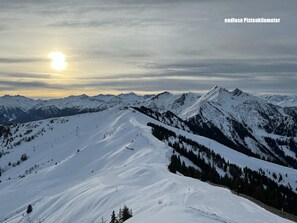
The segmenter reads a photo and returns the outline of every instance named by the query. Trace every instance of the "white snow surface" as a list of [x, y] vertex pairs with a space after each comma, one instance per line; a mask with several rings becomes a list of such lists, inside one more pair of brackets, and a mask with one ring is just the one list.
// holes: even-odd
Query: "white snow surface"
[[12, 108], [18, 108], [24, 111], [27, 111], [33, 108], [42, 108], [46, 109], [50, 107], [55, 107], [61, 109], [70, 108], [74, 108], [82, 110], [85, 109], [98, 109], [102, 110], [113, 107], [117, 106], [119, 104], [132, 105], [136, 103], [143, 102], [148, 99], [154, 96], [152, 95], [148, 95], [140, 96], [133, 93], [127, 93], [129, 94], [111, 95], [102, 95], [104, 94], [93, 96], [88, 96], [84, 94], [80, 95], [74, 95], [63, 98], [52, 99], [46, 100], [36, 100], [17, 95], [18, 96], [11, 96], [7, 95], [0, 97], [0, 105], [7, 109]]
[[[283, 125], [287, 126], [287, 129], [294, 128], [295, 123], [292, 117], [287, 115], [281, 107], [268, 104], [265, 100], [237, 89], [230, 91], [220, 87], [216, 86], [207, 93], [202, 96], [194, 103], [185, 109], [178, 115], [185, 120], [194, 119], [197, 115], [201, 118], [200, 122], [211, 123], [219, 129], [233, 142], [241, 142], [244, 146], [244, 144], [252, 151], [264, 157], [268, 155], [260, 151], [259, 143], [269, 148], [269, 147], [264, 139], [265, 135], [271, 137], [271, 135], [267, 133], [264, 127], [271, 126], [277, 127]], [[234, 127], [233, 123], [229, 120], [234, 120], [238, 123], [240, 123], [249, 130], [258, 143], [252, 142], [250, 138], [248, 142], [239, 137], [237, 130]], [[283, 138], [279, 134], [276, 138]], [[285, 140], [289, 140], [288, 136]]]
[[269, 103], [284, 107], [297, 107], [297, 95], [262, 95], [261, 98], [262, 98], [268, 103]]
[[[54, 124], [47, 120], [30, 123], [35, 126], [35, 132], [45, 127], [45, 132], [30, 142], [23, 142], [0, 159], [1, 167], [9, 161], [17, 161], [21, 154], [25, 153], [29, 156], [28, 160], [15, 167], [9, 169], [2, 174], [0, 186], [0, 221], [12, 223], [41, 222], [51, 223], [100, 222], [102, 217], [109, 222], [112, 210], [117, 211], [124, 203], [133, 210], [134, 216], [126, 223], [151, 223], [155, 222], [170, 223], [196, 222], [203, 223], [219, 223], [223, 222], [234, 223], [270, 223], [291, 222], [275, 215], [247, 200], [232, 194], [229, 190], [212, 186], [198, 180], [170, 173], [167, 168], [172, 150], [162, 142], [153, 137], [146, 122], [158, 122], [130, 109], [116, 107], [106, 111], [54, 119]], [[228, 160], [238, 163], [240, 158], [247, 161], [249, 166], [271, 168], [266, 161], [256, 161], [252, 158], [248, 158], [205, 138], [193, 135], [179, 130], [174, 130], [181, 134], [186, 134], [201, 143], [208, 144], [218, 152], [225, 153]], [[36, 164], [39, 165], [37, 169], [23, 178], [17, 177]], [[29, 214], [24, 214], [29, 203], [33, 204], [33, 212]], [[271, 163], [273, 168], [288, 169]], [[296, 170], [290, 170], [295, 177]]]
[[[242, 168], [247, 167], [253, 170], [257, 171], [260, 169], [264, 171], [267, 177], [273, 180], [277, 183], [282, 184], [285, 186], [290, 186], [295, 189], [296, 187], [295, 192], [297, 192], [297, 171], [296, 169], [283, 166], [270, 162], [255, 158], [236, 151], [229, 148], [215, 141], [205, 137], [194, 134], [162, 124], [158, 124], [170, 130], [175, 132], [177, 136], [181, 135], [196, 142], [209, 148], [216, 153], [221, 155], [225, 160]], [[278, 183], [278, 179], [274, 179], [272, 175], [273, 173], [280, 174], [284, 177], [282, 181]]]
[[39, 100], [35, 100], [22, 96], [17, 95], [15, 96], [6, 95], [1, 97], [0, 98], [0, 106], [2, 106], [7, 109], [15, 108], [19, 108], [25, 111], [28, 110], [34, 106], [39, 103]]

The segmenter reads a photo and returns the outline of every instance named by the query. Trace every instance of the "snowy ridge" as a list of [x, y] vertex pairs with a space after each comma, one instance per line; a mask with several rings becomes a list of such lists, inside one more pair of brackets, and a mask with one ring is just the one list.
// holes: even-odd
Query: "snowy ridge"
[[[261, 168], [268, 176], [268, 177], [276, 182], [285, 186], [289, 186], [295, 188], [295, 192], [297, 192], [297, 169], [285, 167], [280, 165], [259, 159], [245, 155], [245, 154], [235, 151], [215, 141], [205, 137], [196, 135], [183, 130], [174, 128], [163, 123], [162, 124], [158, 123], [160, 125], [174, 132], [179, 136], [183, 136], [209, 148], [216, 153], [221, 155], [226, 160], [230, 163], [240, 166], [242, 168], [247, 167], [253, 170], [257, 171]], [[273, 172], [285, 176], [283, 180], [279, 182], [273, 178], [272, 174]]]
[[[297, 154], [293, 147], [288, 146], [291, 139], [296, 142], [297, 132], [296, 117], [296, 110], [287, 108], [282, 108], [278, 106], [267, 103], [262, 99], [237, 89], [230, 91], [216, 86], [209, 92], [204, 95], [195, 103], [183, 112], [180, 116], [184, 119], [188, 121], [189, 125], [196, 129], [199, 134], [203, 134], [208, 131], [210, 134], [204, 136], [212, 137], [210, 132], [216, 131], [217, 135], [214, 139], [224, 141], [229, 141], [227, 146], [237, 149], [237, 147], [243, 152], [262, 157], [269, 160], [275, 160], [280, 163], [288, 163], [296, 162]], [[274, 142], [270, 142], [275, 140], [285, 142], [284, 147]], [[288, 155], [287, 150], [294, 152], [294, 156]], [[291, 162], [291, 158], [286, 158], [287, 155], [296, 160]], [[269, 145], [267, 140], [270, 140]], [[274, 151], [272, 147], [276, 149]]]
[[269, 103], [284, 107], [296, 107], [297, 105], [297, 96], [279, 95], [262, 95], [264, 96], [260, 96], [268, 103]]
[[[184, 112], [182, 116], [188, 118], [189, 118], [195, 115], [199, 109], [201, 107], [208, 103], [212, 105], [219, 106], [221, 106], [220, 110], [226, 111], [232, 113], [232, 115], [240, 117], [241, 116], [237, 115], [238, 111], [242, 108], [244, 108], [250, 105], [254, 106], [255, 105], [261, 107], [261, 106], [265, 106], [265, 101], [257, 97], [244, 92], [236, 88], [236, 89], [230, 92], [227, 90], [223, 88], [216, 86], [209, 91], [209, 92], [204, 95], [194, 104], [186, 111]], [[242, 111], [245, 112], [247, 111]]]
[[15, 108], [19, 108], [24, 110], [24, 111], [28, 110], [34, 106], [39, 103], [39, 100], [35, 100], [22, 96], [16, 95], [18, 96], [12, 96], [6, 95], [1, 97], [0, 98], [0, 106], [3, 106], [3, 108], [10, 109]]
[[100, 111], [108, 109], [116, 106], [120, 104], [123, 105], [134, 105], [138, 103], [143, 102], [153, 96], [149, 95], [139, 96], [133, 93], [128, 94], [112, 95], [99, 95], [91, 97], [84, 94], [82, 95], [65, 97], [65, 98], [54, 99], [44, 100], [35, 100], [27, 98], [20, 96], [6, 96], [0, 97], [0, 123], [15, 123], [32, 121], [54, 117], [59, 117], [83, 113], [90, 112]]
[[[91, 97], [86, 95], [74, 96], [58, 99], [31, 101], [25, 109], [16, 102], [12, 108], [8, 110], [0, 106], [0, 123], [12, 122], [13, 123], [26, 122], [55, 117], [60, 117], [90, 112], [102, 111], [119, 105], [139, 107], [144, 106], [149, 108], [157, 112], [163, 113], [168, 111], [173, 113], [187, 123], [192, 130], [198, 134], [209, 137], [221, 142], [225, 141], [227, 146], [250, 155], [286, 165], [297, 167], [297, 150], [293, 148], [297, 146], [297, 112], [296, 108], [282, 107], [268, 103], [263, 99], [244, 92], [236, 88], [233, 92], [217, 86], [202, 96], [194, 93], [186, 93], [179, 95], [175, 95], [168, 92], [164, 92], [156, 95], [148, 95], [140, 96], [133, 93], [114, 95], [99, 95]], [[19, 96], [14, 97], [10, 97], [10, 101], [17, 100]], [[216, 134], [211, 134], [211, 132], [216, 132]], [[23, 101], [21, 105], [26, 104]]]
[[[3, 173], [1, 177], [0, 190], [0, 219], [10, 223], [15, 222], [101, 222], [101, 217], [108, 221], [112, 210], [116, 210], [124, 204], [132, 208], [135, 216], [126, 223], [148, 222], [208, 222], [226, 222], [230, 223], [243, 222], [263, 223], [290, 222], [268, 212], [249, 201], [233, 194], [226, 189], [215, 187], [197, 180], [169, 173], [167, 167], [172, 149], [152, 136], [151, 129], [147, 126], [147, 122], [161, 123], [133, 110], [122, 107], [117, 107], [107, 111], [41, 121], [29, 123], [19, 127], [17, 134], [27, 132], [28, 125], [34, 125], [34, 132], [27, 133], [28, 137], [41, 131], [32, 141], [24, 142], [10, 149], [10, 153], [0, 159], [1, 167], [9, 161], [17, 160], [23, 152], [29, 156], [27, 160]], [[181, 134], [185, 134], [202, 143], [210, 143], [219, 151], [228, 151], [220, 145], [211, 140], [166, 126]], [[255, 166], [253, 160], [249, 160], [249, 166], [271, 168], [263, 161], [259, 161]], [[296, 170], [278, 166], [279, 171], [290, 171], [288, 177], [295, 178]], [[29, 202], [33, 205], [33, 212], [28, 215], [23, 215]], [[17, 177], [36, 164], [36, 169], [22, 178]], [[231, 162], [234, 151], [228, 149], [229, 158]], [[236, 160], [242, 155], [236, 154], [233, 159]]]
[[33, 121], [48, 118], [72, 115], [82, 113], [100, 111], [120, 105], [131, 106], [139, 106], [143, 105], [163, 112], [169, 110], [176, 114], [180, 114], [185, 109], [194, 103], [200, 96], [200, 95], [193, 93], [185, 93], [181, 95], [174, 95], [168, 92], [164, 92], [157, 95], [145, 95], [141, 96], [131, 92], [131, 93], [115, 95], [104, 95], [102, 94], [94, 96], [80, 95], [56, 99], [42, 100], [35, 100], [19, 96], [6, 96], [0, 97], [0, 123], [8, 123], [10, 122], [15, 123]]
[[[34, 108], [36, 109], [44, 107], [54, 106], [60, 109], [75, 108], [81, 110], [96, 109], [100, 110], [116, 106], [118, 104], [135, 105], [140, 104], [162, 112], [168, 110], [183, 118], [188, 118], [196, 114], [199, 110], [201, 104], [206, 101], [216, 103], [228, 105], [230, 97], [237, 98], [238, 103], [251, 103], [252, 99], [255, 103], [264, 104], [269, 103], [285, 107], [289, 107], [297, 106], [297, 100], [296, 96], [274, 95], [256, 97], [246, 93], [236, 88], [234, 91], [230, 92], [225, 89], [218, 86], [216, 86], [207, 93], [201, 97], [201, 95], [194, 93], [186, 93], [174, 95], [168, 92], [164, 92], [156, 95], [147, 95], [141, 96], [131, 92], [131, 93], [115, 95], [100, 95], [92, 96], [82, 95], [65, 97], [65, 98], [45, 100], [36, 100], [20, 96], [11, 96], [7, 95], [0, 97], [0, 107], [7, 109], [17, 108], [23, 111], [27, 111]], [[233, 103], [237, 100], [233, 100]]]
[[174, 95], [168, 92], [164, 92], [159, 94], [158, 94], [153, 97], [149, 100], [145, 102], [145, 106], [146, 105], [150, 108], [155, 109], [160, 111], [164, 111], [169, 110], [170, 105], [174, 103], [173, 102], [179, 97], [176, 95]]
[[91, 109], [99, 107], [104, 103], [111, 104], [127, 102], [133, 102], [133, 103], [137, 102], [142, 101], [154, 96], [150, 95], [139, 96], [133, 93], [127, 93], [129, 94], [111, 95], [106, 95], [88, 96], [84, 94], [82, 95], [76, 95], [78, 96], [73, 95], [68, 97], [56, 99], [42, 100], [41, 99], [37, 100], [32, 99], [21, 96], [11, 96], [7, 95], [0, 97], [0, 106], [7, 108], [18, 108], [24, 110], [22, 111], [27, 111], [34, 108], [39, 108], [53, 106], [57, 107], [59, 109], [72, 108], [87, 109]]

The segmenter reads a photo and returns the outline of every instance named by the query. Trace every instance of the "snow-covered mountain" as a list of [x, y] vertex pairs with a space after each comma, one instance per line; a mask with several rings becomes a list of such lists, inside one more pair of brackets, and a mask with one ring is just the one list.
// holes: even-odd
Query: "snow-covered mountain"
[[40, 101], [36, 100], [35, 100], [21, 96], [17, 95], [18, 96], [12, 96], [7, 95], [0, 97], [0, 123], [8, 122], [14, 120], [23, 115]]
[[201, 95], [199, 94], [188, 92], [190, 93], [185, 93], [178, 95], [174, 95], [168, 92], [165, 92], [158, 94], [148, 100], [141, 103], [145, 106], [155, 110], [160, 111], [158, 112], [170, 111], [176, 114], [176, 115], [180, 115], [181, 114], [192, 105], [199, 99]]
[[269, 103], [277, 105], [284, 107], [296, 107], [297, 105], [297, 96], [281, 95], [262, 95], [264, 96], [260, 96], [268, 103]]
[[283, 108], [278, 106], [267, 103], [262, 99], [237, 89], [230, 91], [219, 87], [215, 87], [204, 95], [195, 103], [180, 115], [183, 119], [187, 121], [192, 131], [196, 133], [216, 140], [236, 150], [249, 155], [279, 163], [285, 165], [297, 167], [297, 147], [296, 138], [297, 134], [296, 109]]
[[28, 110], [34, 106], [39, 103], [39, 100], [35, 100], [22, 96], [18, 95], [14, 96], [5, 95], [5, 96], [0, 97], [0, 105], [6, 108], [19, 108], [25, 111]]
[[[1, 145], [0, 208], [0, 221], [9, 223], [18, 222], [24, 223], [31, 222], [96, 222], [109, 221], [112, 210], [117, 210], [125, 204], [133, 210], [134, 216], [125, 222], [127, 223], [146, 222], [172, 222], [177, 223], [186, 222], [226, 222], [233, 223], [237, 222], [260, 223], [290, 222], [267, 211], [248, 200], [231, 193], [228, 189], [213, 186], [204, 182], [178, 174], [169, 173], [168, 168], [172, 154], [176, 147], [172, 145], [177, 139], [168, 134], [161, 140], [152, 135], [152, 131], [156, 133], [148, 124], [161, 126], [183, 140], [182, 144], [184, 148], [190, 149], [189, 140], [205, 146], [212, 150], [216, 157], [221, 156], [228, 162], [226, 173], [229, 173], [229, 165], [233, 164], [242, 168], [247, 167], [252, 171], [256, 171], [262, 174], [279, 185], [296, 187], [297, 170], [254, 158], [235, 151], [213, 140], [173, 127], [170, 123], [180, 121], [173, 116], [168, 116], [167, 125], [134, 109], [121, 105], [104, 111], [19, 124], [7, 127], [2, 127], [0, 141]], [[187, 166], [196, 166], [188, 159], [180, 154]], [[32, 204], [33, 210], [30, 214], [26, 214], [27, 204]], [[222, 175], [224, 170], [213, 164]], [[277, 179], [282, 174], [282, 180]], [[268, 188], [263, 181], [264, 188]]]
[[203, 95], [192, 93], [187, 93], [176, 95], [166, 92], [155, 95], [150, 95], [140, 96], [133, 93], [114, 95], [99, 95], [91, 97], [86, 95], [72, 96], [60, 99], [42, 100], [34, 100], [19, 96], [4, 96], [0, 98], [0, 119], [1, 123], [20, 123], [54, 117], [60, 117], [90, 112], [103, 111], [120, 105], [124, 106], [145, 107], [151, 109], [156, 112], [162, 113], [171, 112], [184, 121], [189, 129], [193, 132], [213, 139], [231, 148], [249, 155], [278, 163], [283, 165], [297, 167], [297, 144], [296, 140], [297, 132], [297, 108], [293, 107], [282, 107], [269, 103], [263, 99], [244, 92], [238, 89], [232, 91], [216, 86], [207, 93]]
[[244, 92], [238, 89], [231, 91], [216, 86], [207, 93], [201, 96], [194, 93], [186, 93], [178, 95], [174, 95], [168, 92], [164, 92], [156, 95], [150, 95], [140, 96], [133, 93], [114, 95], [99, 95], [91, 97], [86, 95], [72, 96], [60, 99], [40, 100], [35, 100], [19, 96], [4, 96], [0, 98], [0, 119], [1, 123], [5, 123], [10, 122], [15, 123], [32, 121], [55, 117], [59, 117], [91, 112], [102, 111], [119, 105], [139, 107], [144, 106], [158, 112], [171, 112], [188, 123], [190, 129], [198, 134], [206, 136], [216, 140], [230, 147], [247, 154], [290, 166], [297, 166], [296, 158], [297, 146], [295, 138], [297, 135], [297, 109], [294, 107], [282, 107], [269, 103], [263, 99]]
[[180, 114], [185, 109], [194, 103], [200, 96], [199, 94], [187, 93], [180, 95], [174, 95], [168, 92], [164, 92], [156, 95], [136, 95], [135, 93], [131, 93], [115, 95], [103, 95], [89, 96], [85, 95], [71, 96], [63, 98], [46, 100], [35, 100], [20, 96], [6, 96], [0, 97], [0, 123], [20, 123], [44, 119], [46, 118], [59, 117], [91, 112], [102, 111], [119, 105], [134, 106], [139, 106], [144, 105], [151, 108], [156, 109], [159, 111], [165, 111], [170, 110], [176, 114]]
[[63, 98], [58, 99], [42, 100], [35, 100], [20, 96], [6, 96], [0, 97], [0, 123], [15, 123], [32, 121], [39, 120], [47, 118], [55, 117], [59, 117], [78, 114], [83, 113], [101, 111], [114, 107], [120, 104], [129, 105], [134, 105], [140, 102], [142, 102], [154, 96], [151, 95], [139, 96], [133, 93], [127, 93], [129, 94], [111, 95], [99, 95], [91, 97], [86, 95], [71, 96]]

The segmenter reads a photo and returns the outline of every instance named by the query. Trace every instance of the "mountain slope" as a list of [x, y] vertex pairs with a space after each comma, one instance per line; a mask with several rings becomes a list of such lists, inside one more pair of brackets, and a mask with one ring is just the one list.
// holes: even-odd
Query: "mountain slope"
[[0, 97], [0, 123], [4, 123], [9, 122], [16, 119], [16, 118], [21, 116], [26, 113], [29, 109], [38, 104], [38, 101], [32, 99], [17, 95], [18, 96], [12, 96], [6, 95], [2, 97]]
[[0, 97], [0, 123], [4, 124], [11, 123], [21, 123], [55, 117], [60, 117], [91, 112], [102, 111], [116, 106], [120, 104], [123, 105], [135, 105], [140, 102], [142, 103], [146, 100], [150, 99], [154, 95], [149, 95], [139, 96], [133, 93], [128, 94], [112, 95], [99, 95], [91, 97], [85, 95], [71, 96], [63, 98], [56, 99], [42, 100], [35, 100], [31, 99], [21, 96], [6, 96]]
[[[165, 144], [153, 137], [148, 122], [161, 123], [131, 109], [120, 107], [106, 111], [56, 119], [33, 122], [11, 127], [11, 137], [7, 146], [2, 142], [2, 149], [9, 152], [0, 158], [1, 167], [6, 167], [7, 163], [19, 160], [23, 153], [27, 154], [28, 159], [13, 167], [9, 166], [1, 176], [0, 191], [0, 219], [9, 222], [101, 222], [101, 217], [109, 219], [112, 210], [116, 210], [124, 204], [132, 208], [135, 216], [126, 223], [143, 222], [191, 222], [253, 222], [289, 222], [268, 212], [249, 201], [235, 195], [223, 188], [214, 187], [197, 180], [170, 173], [167, 168], [173, 150]], [[23, 214], [29, 202], [33, 205], [33, 211], [30, 215]], [[174, 130], [184, 134], [191, 134], [181, 130]], [[262, 167], [270, 169], [264, 162]], [[204, 140], [208, 143], [207, 138], [202, 138], [198, 141]], [[31, 140], [21, 140], [25, 137]], [[279, 169], [286, 168], [279, 165]], [[295, 175], [297, 170], [292, 170]], [[295, 177], [289, 173], [289, 177]], [[192, 134], [191, 137], [198, 137]]]
[[269, 103], [284, 107], [297, 107], [297, 96], [281, 95], [263, 95], [265, 96], [260, 96], [268, 103]]
[[21, 123], [55, 117], [59, 117], [72, 115], [91, 112], [102, 111], [119, 105], [132, 106], [139, 106], [144, 105], [155, 110], [163, 112], [169, 110], [178, 115], [197, 101], [200, 95], [193, 93], [186, 93], [179, 95], [174, 95], [168, 92], [164, 92], [156, 95], [145, 95], [141, 96], [131, 92], [127, 94], [111, 95], [103, 95], [89, 96], [85, 95], [71, 96], [63, 98], [44, 100], [35, 100], [20, 96], [6, 96], [0, 97], [0, 123]]
[[190, 93], [184, 93], [180, 95], [174, 95], [168, 92], [163, 92], [141, 103], [141, 105], [142, 105], [160, 112], [170, 111], [179, 116], [180, 116], [192, 105], [199, 100], [200, 96], [199, 94], [188, 92]]
[[297, 167], [297, 152], [296, 148], [297, 125], [292, 111], [286, 111], [282, 108], [268, 103], [261, 99], [237, 89], [231, 92], [219, 87], [215, 87], [211, 91], [204, 95], [194, 104], [182, 114], [182, 118], [186, 119], [191, 129], [198, 134], [211, 138], [245, 154], [289, 166]]
[[168, 92], [164, 92], [156, 95], [150, 95], [140, 96], [133, 93], [114, 95], [99, 95], [91, 97], [86, 95], [74, 96], [59, 99], [43, 100], [36, 101], [19, 96], [12, 97], [6, 96], [1, 98], [0, 105], [0, 122], [5, 123], [9, 122], [16, 123], [21, 123], [55, 117], [60, 117], [72, 115], [106, 110], [119, 105], [139, 107], [144, 106], [150, 109], [154, 112], [163, 113], [167, 112], [166, 116], [174, 114], [180, 123], [185, 122], [187, 127], [197, 134], [211, 138], [231, 148], [248, 155], [288, 166], [297, 168], [297, 110], [293, 107], [281, 107], [268, 103], [262, 99], [244, 92], [238, 89], [231, 91], [219, 87], [215, 87], [202, 96], [192, 93], [186, 93], [179, 95], [174, 95]]

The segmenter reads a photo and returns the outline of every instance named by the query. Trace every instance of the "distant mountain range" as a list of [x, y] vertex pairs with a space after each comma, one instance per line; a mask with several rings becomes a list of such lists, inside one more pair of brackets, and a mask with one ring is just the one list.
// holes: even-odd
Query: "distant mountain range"
[[[0, 121], [2, 124], [17, 123], [21, 123], [49, 118], [67, 116], [91, 112], [96, 112], [106, 110], [118, 106], [128, 106], [148, 108], [155, 112], [161, 113], [165, 116], [171, 113], [184, 122], [183, 126], [185, 126], [193, 132], [215, 140], [229, 147], [246, 154], [252, 156], [278, 163], [283, 165], [297, 167], [297, 143], [294, 137], [297, 137], [297, 106], [294, 107], [293, 96], [274, 96], [258, 97], [244, 92], [237, 88], [232, 91], [216, 86], [203, 96], [195, 93], [185, 93], [176, 95], [166, 92], [154, 95], [146, 95], [142, 96], [132, 93], [116, 95], [99, 95], [90, 97], [86, 95], [72, 96], [60, 99], [40, 100], [35, 100], [21, 96], [4, 96], [0, 98]], [[285, 105], [290, 100], [290, 107], [279, 106], [279, 104]]]
[[[88, 96], [84, 94], [76, 96], [71, 96], [63, 98], [44, 100], [39, 99], [37, 100], [18, 95], [14, 96], [7, 95], [0, 97], [0, 123], [21, 123], [48, 118], [66, 116], [90, 112], [102, 111], [116, 106], [120, 104], [130, 106], [139, 106], [143, 105], [159, 111], [166, 111], [168, 110], [184, 118], [190, 117], [199, 108], [203, 101], [212, 101], [220, 99], [210, 95], [215, 93], [215, 89], [220, 89], [222, 94], [228, 91], [219, 87], [215, 87], [206, 94], [202, 95], [195, 93], [172, 94], [168, 92], [164, 92], [156, 95], [137, 95], [133, 93], [114, 95], [109, 94], [107, 95]], [[292, 109], [287, 109], [287, 107], [297, 107], [297, 96], [289, 96], [272, 95], [268, 96], [254, 97], [254, 100], [260, 103], [266, 103], [284, 107], [287, 113], [292, 113]], [[242, 91], [235, 89], [232, 94], [241, 94]], [[247, 96], [253, 96], [249, 94], [243, 93]], [[233, 95], [233, 102], [236, 95]], [[243, 96], [241, 96], [243, 100], [245, 100]], [[221, 94], [219, 97], [223, 97]]]
[[266, 102], [277, 105], [284, 107], [296, 107], [297, 105], [297, 95], [293, 96], [285, 95], [265, 95], [260, 97], [266, 101]]
[[[140, 222], [142, 214], [146, 216], [153, 215], [159, 211], [170, 211], [165, 216], [176, 216], [176, 211], [181, 211], [182, 219], [204, 217], [206, 222], [287, 222], [230, 193], [221, 188], [212, 189], [210, 185], [200, 182], [205, 181], [225, 186], [235, 191], [251, 196], [269, 205], [296, 215], [297, 183], [297, 106], [284, 106], [288, 98], [282, 96], [258, 97], [237, 89], [230, 91], [217, 86], [205, 94], [201, 95], [195, 93], [173, 94], [166, 92], [154, 95], [137, 95], [133, 93], [116, 95], [102, 95], [92, 96], [82, 95], [50, 100], [36, 100], [20, 96], [0, 96], [0, 189], [0, 222], [78, 222], [100, 222], [110, 217], [111, 211], [126, 203], [136, 212], [136, 218], [132, 218], [130, 222]], [[33, 205], [33, 214], [23, 214], [29, 202]], [[253, 216], [249, 219], [242, 220], [243, 215]], [[234, 206], [224, 205], [227, 201]], [[280, 103], [283, 97], [285, 103]], [[240, 213], [239, 217], [233, 212]]]
[[59, 99], [41, 100], [36, 100], [21, 96], [11, 96], [7, 95], [0, 98], [0, 123], [21, 123], [55, 117], [67, 116], [72, 115], [90, 112], [102, 111], [120, 104], [125, 104], [130, 105], [144, 100], [151, 96], [139, 96], [133, 93], [128, 94], [112, 95], [99, 95], [92, 97], [86, 96], [88, 95], [71, 96], [64, 98]]

